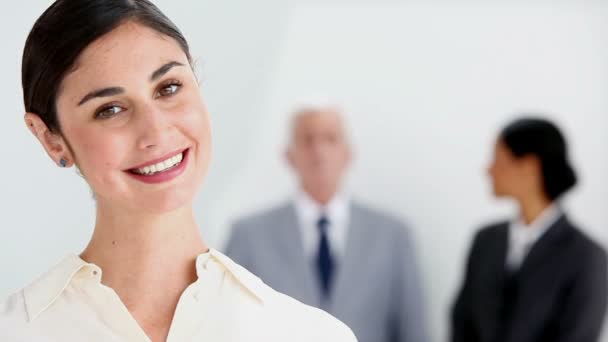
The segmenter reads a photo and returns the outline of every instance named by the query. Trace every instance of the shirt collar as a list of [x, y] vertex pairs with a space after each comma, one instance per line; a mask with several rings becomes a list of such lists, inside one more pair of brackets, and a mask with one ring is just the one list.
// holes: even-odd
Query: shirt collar
[[101, 270], [95, 265], [87, 263], [75, 254], [69, 254], [62, 261], [23, 290], [27, 314], [30, 321], [35, 319], [41, 313], [51, 305], [62, 293], [76, 275], [83, 275], [87, 274], [90, 276], [101, 278]]
[[[69, 254], [58, 264], [23, 290], [26, 309], [29, 321], [33, 320], [55, 302], [55, 301], [75, 278], [89, 278], [101, 283], [102, 270], [97, 265], [85, 262], [77, 254]], [[211, 249], [207, 252], [199, 255], [196, 260], [196, 266], [197, 276], [200, 278], [208, 266], [209, 260], [214, 260], [229, 273], [231, 274], [238, 283], [258, 300], [264, 302], [266, 288], [261, 280], [236, 263], [226, 256], [214, 249]]]
[[237, 282], [259, 301], [263, 303], [265, 301], [268, 287], [264, 284], [262, 280], [247, 270], [230, 259], [229, 257], [214, 249], [210, 249], [208, 253], [201, 254], [197, 259], [197, 274], [200, 277], [208, 262], [212, 259], [216, 261], [229, 273], [234, 277]]
[[512, 239], [534, 243], [536, 241], [562, 216], [562, 209], [556, 204], [552, 204], [543, 211], [534, 221], [527, 225], [521, 218], [512, 222], [510, 226]]
[[348, 196], [343, 192], [339, 192], [330, 200], [326, 206], [321, 205], [313, 199], [304, 191], [300, 189], [295, 197], [295, 206], [298, 214], [304, 222], [316, 222], [323, 213], [332, 223], [344, 221], [348, 217], [349, 205]]

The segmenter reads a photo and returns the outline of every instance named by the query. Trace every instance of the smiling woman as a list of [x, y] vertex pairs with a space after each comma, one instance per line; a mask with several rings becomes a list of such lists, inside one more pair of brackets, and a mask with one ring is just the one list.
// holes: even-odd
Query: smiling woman
[[39, 279], [0, 304], [0, 336], [3, 341], [25, 340], [80, 341], [309, 341], [313, 340], [356, 341], [350, 329], [330, 316], [274, 291], [246, 270], [206, 244], [194, 219], [192, 201], [207, 172], [211, 154], [211, 134], [207, 110], [192, 68], [188, 44], [175, 25], [147, 0], [58, 0], [41, 15], [28, 36], [23, 54], [22, 77], [27, 126], [54, 162], [63, 167], [77, 166], [94, 193], [97, 205], [94, 231], [88, 246], [79, 255], [71, 254]]

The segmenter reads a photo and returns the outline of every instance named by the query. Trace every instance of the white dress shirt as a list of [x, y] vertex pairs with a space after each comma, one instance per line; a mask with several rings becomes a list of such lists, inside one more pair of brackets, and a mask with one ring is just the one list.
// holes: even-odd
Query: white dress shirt
[[562, 212], [557, 205], [551, 205], [542, 212], [540, 216], [535, 219], [531, 224], [526, 225], [521, 218], [510, 223], [509, 230], [509, 236], [507, 262], [507, 267], [511, 270], [518, 270], [532, 247], [553, 224], [562, 216]]
[[[356, 340], [350, 329], [325, 312], [305, 305], [273, 290], [252, 274], [214, 249], [196, 258], [196, 268], [198, 279], [185, 290], [180, 297], [166, 341], [171, 342], [206, 341], [218, 342], [237, 341], [345, 341], [352, 342]], [[32, 284], [0, 303], [0, 341], [107, 342], [151, 342], [114, 291], [101, 283], [102, 271], [98, 266], [86, 262], [76, 255], [69, 255], [62, 262]]]
[[346, 248], [350, 208], [350, 202], [344, 193], [339, 193], [330, 200], [326, 206], [322, 206], [312, 199], [308, 194], [303, 191], [299, 191], [295, 197], [294, 203], [301, 233], [305, 256], [312, 259], [317, 256], [320, 238], [320, 233], [317, 224], [320, 217], [324, 215], [328, 219], [329, 223], [327, 230], [327, 235], [329, 242], [331, 256], [339, 258], [343, 256]]

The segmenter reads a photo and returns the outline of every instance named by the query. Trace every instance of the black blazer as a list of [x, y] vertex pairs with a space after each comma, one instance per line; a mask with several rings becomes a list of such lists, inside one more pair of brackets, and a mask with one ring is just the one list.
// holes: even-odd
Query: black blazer
[[480, 230], [475, 237], [468, 260], [464, 284], [453, 307], [451, 342], [595, 342], [599, 339], [607, 303], [608, 271], [606, 251], [570, 223], [564, 214], [544, 234], [532, 247], [517, 273], [511, 274], [505, 270], [508, 242], [508, 222], [499, 223]]

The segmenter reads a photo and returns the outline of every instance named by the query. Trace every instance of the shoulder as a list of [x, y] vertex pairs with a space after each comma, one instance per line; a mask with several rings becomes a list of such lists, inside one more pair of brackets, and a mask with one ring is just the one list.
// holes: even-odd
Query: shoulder
[[355, 200], [351, 200], [351, 218], [350, 227], [355, 231], [368, 241], [370, 245], [382, 246], [383, 251], [377, 254], [395, 260], [400, 263], [405, 259], [412, 260], [417, 249], [413, 232], [405, 221], [392, 213], [362, 204]]
[[28, 331], [28, 318], [24, 296], [24, 291], [21, 290], [0, 301], [0, 329], [3, 340], [16, 341], [27, 341], [31, 340], [30, 331]]
[[577, 260], [584, 260], [600, 262], [606, 264], [607, 255], [605, 249], [597, 242], [578, 227], [566, 219], [565, 224], [569, 226], [568, 235], [562, 240], [569, 246], [568, 251], [575, 256]]
[[378, 231], [395, 233], [407, 231], [407, 227], [406, 223], [395, 215], [386, 211], [371, 207], [356, 200], [351, 200], [351, 217], [353, 220], [357, 220], [369, 227], [373, 227], [373, 230], [377, 233]]
[[0, 301], [0, 321], [4, 323], [8, 320], [14, 320], [27, 321], [27, 314], [24, 297], [23, 290], [21, 290]]
[[234, 233], [244, 233], [254, 229], [260, 229], [271, 226], [279, 219], [280, 219], [291, 212], [293, 212], [293, 208], [290, 202], [285, 202], [285, 203], [240, 217], [233, 221], [232, 227]]
[[[353, 331], [341, 321], [322, 310], [302, 303], [295, 299], [269, 288], [268, 301], [269, 302], [268, 309], [272, 311], [270, 314], [288, 325], [290, 330], [298, 332], [298, 335], [306, 336], [307, 340], [330, 341], [342, 341], [346, 342], [357, 341]], [[286, 316], [289, 320], [284, 320]]]
[[504, 220], [502, 221], [494, 222], [481, 227], [475, 234], [474, 242], [485, 242], [489, 240], [493, 240], [500, 236], [504, 236], [508, 232], [509, 226], [509, 221]]
[[[234, 279], [244, 287], [260, 305], [263, 315], [255, 317], [259, 319], [266, 319], [269, 324], [279, 321], [281, 322], [281, 330], [299, 336], [304, 340], [321, 340], [350, 342], [357, 340], [351, 330], [344, 324], [324, 311], [304, 304], [290, 297], [275, 290], [266, 284], [259, 278], [221, 253], [213, 251], [214, 255], [232, 275]], [[304, 339], [304, 335], [309, 338]]]
[[487, 251], [497, 248], [503, 244], [507, 243], [509, 226], [509, 221], [505, 220], [485, 225], [475, 231], [469, 248], [469, 259], [474, 259], [478, 258], [480, 253], [483, 254]]

